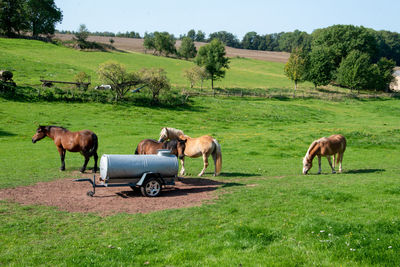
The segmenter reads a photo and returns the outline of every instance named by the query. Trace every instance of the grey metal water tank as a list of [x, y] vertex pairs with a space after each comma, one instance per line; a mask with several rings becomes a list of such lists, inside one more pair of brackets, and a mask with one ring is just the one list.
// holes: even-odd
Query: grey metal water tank
[[158, 173], [165, 177], [172, 177], [177, 175], [179, 168], [177, 157], [171, 154], [169, 150], [159, 150], [157, 155], [111, 155], [103, 154], [100, 160], [100, 175], [102, 180], [106, 180], [114, 178], [139, 178], [146, 172]]

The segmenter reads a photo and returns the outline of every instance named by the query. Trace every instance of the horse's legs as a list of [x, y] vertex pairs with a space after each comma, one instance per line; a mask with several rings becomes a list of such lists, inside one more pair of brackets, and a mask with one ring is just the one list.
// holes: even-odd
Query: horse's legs
[[342, 171], [342, 167], [343, 153], [342, 153], [340, 154], [339, 155], [339, 173], [343, 172]]
[[199, 174], [198, 176], [202, 176], [203, 175], [205, 171], [208, 166], [208, 156], [205, 152], [203, 155], [203, 160], [204, 166], [202, 170]]
[[184, 162], [184, 158], [183, 158], [181, 159], [180, 160], [182, 168], [181, 166], [181, 168], [180, 175], [183, 176], [184, 176], [185, 172]]
[[61, 147], [57, 147], [58, 151], [60, 155], [61, 161], [61, 165], [60, 170], [63, 171], [65, 170], [65, 158], [66, 150]]
[[215, 150], [212, 154], [213, 159], [214, 163], [214, 175], [212, 176], [216, 176], [217, 175], [216, 171], [217, 165], [216, 166], [217, 162], [217, 154]]
[[327, 156], [327, 159], [330, 166], [332, 170], [332, 173], [336, 173], [336, 172], [333, 166], [332, 167], [331, 156]]
[[[336, 158], [336, 154], [333, 154], [333, 164], [332, 162], [333, 168], [335, 168]], [[339, 158], [339, 154], [337, 154], [338, 159]]]
[[321, 156], [318, 155], [318, 161], [319, 169], [318, 174], [321, 174], [322, 171], [321, 166]]
[[90, 158], [91, 157], [85, 154], [82, 155], [86, 158], [85, 159], [84, 164], [80, 170], [81, 173], [84, 173], [88, 162]]
[[94, 152], [93, 156], [94, 158], [94, 166], [93, 173], [96, 173], [98, 168], [97, 165], [98, 160], [98, 156], [97, 152]]

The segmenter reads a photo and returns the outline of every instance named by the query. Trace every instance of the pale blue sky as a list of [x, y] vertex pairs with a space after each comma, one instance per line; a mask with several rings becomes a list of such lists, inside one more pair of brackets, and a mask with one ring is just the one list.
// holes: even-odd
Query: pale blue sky
[[55, 0], [56, 4], [63, 12], [63, 22], [55, 27], [60, 30], [77, 30], [80, 24], [85, 24], [90, 31], [107, 31], [116, 32], [135, 31], [143, 35], [145, 31], [149, 32], [158, 31], [166, 31], [177, 36], [187, 33], [189, 29], [202, 30], [208, 35], [213, 32], [224, 30], [232, 33], [241, 39], [248, 31], [255, 31], [260, 34], [291, 31], [298, 29], [310, 33], [316, 29], [338, 24], [347, 24], [360, 25], [377, 30], [386, 30], [400, 32], [400, 0], [328, 0], [305, 0], [301, 1], [289, 0], [276, 0], [272, 1], [266, 0], [203, 0], [199, 1], [181, 0], [154, 0], [150, 1], [108, 0]]

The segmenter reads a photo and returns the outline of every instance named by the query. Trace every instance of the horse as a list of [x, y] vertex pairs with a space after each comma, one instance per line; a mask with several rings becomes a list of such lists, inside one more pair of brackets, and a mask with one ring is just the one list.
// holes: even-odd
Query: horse
[[180, 159], [183, 159], [184, 155], [185, 146], [186, 140], [172, 140], [163, 142], [159, 142], [156, 140], [150, 139], [146, 139], [139, 142], [135, 151], [135, 154], [157, 154], [157, 150], [162, 149], [167, 149], [171, 151], [171, 153]]
[[[342, 173], [342, 165], [343, 155], [345, 151], [346, 147], [346, 138], [342, 135], [338, 134], [336, 135], [332, 135], [329, 137], [323, 137], [317, 140], [313, 141], [308, 150], [303, 160], [303, 174], [307, 174], [309, 170], [310, 170], [312, 166], [312, 162], [315, 156], [318, 156], [318, 160], [319, 168], [318, 174], [322, 173], [321, 172], [321, 156], [326, 156], [333, 173], [336, 173], [335, 168], [335, 156], [337, 160], [337, 164], [339, 164], [339, 172]], [[333, 155], [333, 167], [331, 160], [331, 155]]]
[[[185, 148], [184, 155], [192, 158], [196, 158], [202, 156], [203, 158], [204, 167], [198, 175], [198, 176], [202, 176], [208, 166], [208, 156], [212, 155], [214, 162], [215, 168], [214, 172], [214, 176], [218, 176], [220, 174], [222, 166], [222, 160], [221, 147], [217, 140], [212, 137], [207, 135], [196, 138], [192, 138], [184, 134], [182, 130], [177, 129], [173, 128], [165, 127], [161, 129], [160, 135], [159, 142], [169, 139], [171, 140], [176, 139], [186, 140], [186, 144]], [[182, 168], [180, 174], [184, 175], [185, 171], [184, 164], [184, 160], [182, 157], [181, 162]]]
[[60, 170], [63, 171], [65, 170], [65, 157], [66, 151], [73, 152], [80, 152], [85, 158], [84, 164], [80, 170], [82, 174], [85, 170], [88, 162], [91, 156], [95, 157], [94, 158], [94, 167], [93, 172], [96, 173], [98, 168], [97, 167], [98, 156], [97, 152], [98, 144], [98, 139], [96, 134], [89, 130], [84, 130], [76, 132], [71, 132], [67, 129], [62, 127], [56, 126], [39, 126], [37, 129], [35, 134], [32, 138], [32, 143], [35, 143], [40, 140], [46, 137], [46, 136], [52, 139], [57, 147], [61, 160], [61, 165]]

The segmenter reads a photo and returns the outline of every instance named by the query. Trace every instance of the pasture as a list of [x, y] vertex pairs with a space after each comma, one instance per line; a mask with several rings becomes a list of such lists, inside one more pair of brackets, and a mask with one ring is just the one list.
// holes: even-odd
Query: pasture
[[[58, 208], [55, 202], [48, 205], [24, 205], [4, 199], [0, 201], [0, 265], [30, 266], [34, 265], [169, 266], [221, 266], [320, 265], [349, 266], [396, 265], [400, 260], [400, 222], [399, 218], [400, 190], [399, 180], [400, 108], [396, 98], [354, 99], [343, 98], [339, 101], [282, 98], [272, 99], [209, 97], [191, 97], [187, 105], [172, 107], [136, 105], [129, 102], [117, 104], [49, 102], [21, 100], [0, 99], [0, 194], [6, 190], [60, 181], [66, 188], [51, 188], [42, 194], [50, 194], [60, 202], [68, 198], [67, 184], [83, 176], [77, 172], [83, 163], [83, 157], [77, 153], [66, 153], [66, 172], [59, 172], [60, 159], [54, 143], [48, 137], [32, 145], [31, 139], [38, 125], [59, 125], [74, 131], [89, 129], [95, 132], [99, 139], [98, 154], [133, 154], [138, 142], [147, 138], [158, 139], [161, 127], [175, 127], [194, 137], [209, 134], [216, 138], [222, 147], [222, 176], [212, 177], [214, 165], [211, 159], [203, 181], [220, 185], [210, 191], [212, 199], [204, 200], [201, 206], [153, 211], [141, 196], [143, 206], [149, 207], [146, 213], [115, 212], [111, 214], [103, 214], [87, 207], [88, 200], [72, 204], [87, 212], [69, 212]], [[92, 76], [92, 83], [99, 83], [96, 73], [98, 65], [108, 60], [115, 60], [127, 65], [128, 70], [138, 70], [143, 67], [164, 67], [175, 89], [187, 88], [189, 84], [183, 79], [182, 70], [193, 66], [191, 62], [136, 53], [112, 52], [83, 52], [40, 42], [24, 40], [0, 39], [0, 66], [13, 70], [16, 84], [39, 85], [40, 76], [57, 80], [71, 80], [76, 73], [84, 71]], [[222, 88], [232, 88], [287, 90], [293, 85], [283, 74], [283, 64], [242, 58], [233, 58], [225, 79], [215, 84]], [[302, 175], [302, 160], [312, 140], [336, 133], [343, 134], [347, 140], [347, 148], [344, 154], [342, 174], [331, 174], [326, 158], [322, 160], [322, 174], [317, 176], [318, 166], [316, 158], [309, 175]], [[196, 176], [203, 167], [202, 159], [185, 158], [185, 166], [188, 180]], [[167, 202], [173, 197], [167, 193], [151, 201]], [[105, 197], [95, 200], [102, 202], [102, 206], [112, 205], [109, 198]], [[119, 198], [120, 202], [131, 201], [134, 197]], [[196, 195], [195, 191], [186, 190], [185, 195]], [[93, 158], [87, 166], [93, 168]], [[301, 84], [306, 89], [310, 84]]]
[[[398, 214], [400, 201], [400, 187], [398, 183], [400, 131], [398, 121], [400, 110], [396, 99], [330, 101], [319, 100], [268, 100], [237, 98], [207, 98], [195, 97], [187, 108], [168, 109], [105, 104], [22, 102], [0, 100], [1, 188], [32, 185], [37, 182], [80, 177], [76, 171], [81, 167], [83, 156], [66, 152], [66, 172], [60, 172], [58, 151], [50, 139], [44, 139], [32, 145], [31, 138], [38, 124], [62, 125], [72, 130], [91, 129], [99, 136], [99, 153], [133, 153], [137, 143], [144, 138], [158, 138], [161, 127], [169, 126], [181, 129], [191, 136], [209, 134], [217, 138], [222, 147], [223, 164], [221, 177], [212, 178], [213, 164], [209, 166], [205, 178], [224, 182], [213, 194], [218, 198], [206, 202], [200, 207], [166, 210], [143, 214], [119, 213], [103, 217], [95, 213], [72, 213], [41, 205], [22, 205], [8, 201], [1, 201], [0, 231], [1, 237], [0, 262], [5, 265], [144, 265], [166, 266], [311, 265], [394, 265], [399, 262], [400, 239]], [[326, 159], [322, 160], [322, 175], [317, 175], [316, 161], [308, 176], [302, 175], [302, 158], [313, 139], [339, 132], [348, 138], [348, 147], [344, 155], [344, 174], [331, 174]], [[202, 168], [202, 159], [187, 159], [185, 166], [191, 178]], [[92, 159], [88, 166], [93, 167]], [[47, 193], [58, 195], [55, 191]]]

